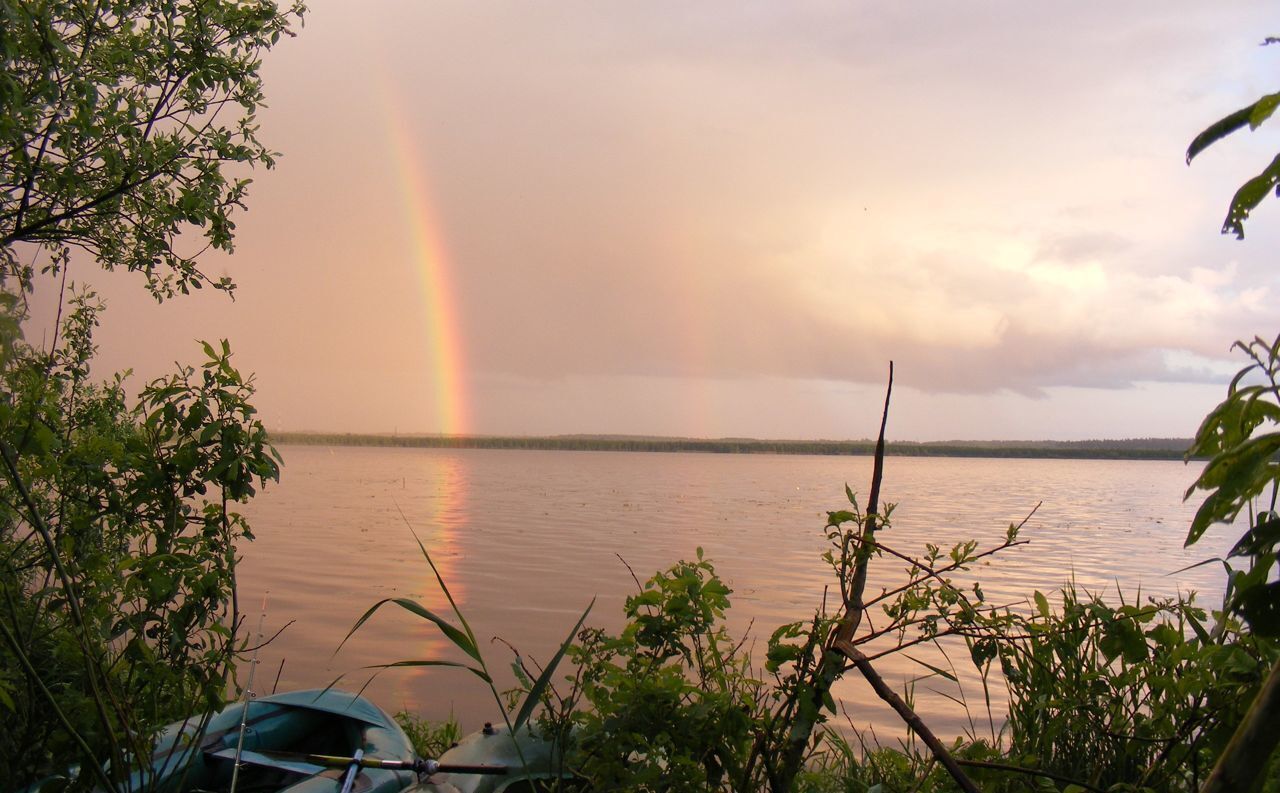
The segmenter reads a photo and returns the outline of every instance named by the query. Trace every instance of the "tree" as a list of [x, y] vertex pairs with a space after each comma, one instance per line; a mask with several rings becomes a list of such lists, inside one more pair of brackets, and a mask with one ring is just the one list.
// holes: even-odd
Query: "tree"
[[[209, 285], [230, 291], [229, 279], [212, 279], [198, 269], [195, 258], [208, 247], [231, 251], [234, 228], [231, 212], [242, 204], [250, 180], [228, 166], [274, 165], [274, 155], [258, 141], [255, 113], [264, 100], [258, 71], [262, 52], [277, 42], [304, 9], [299, 2], [284, 11], [268, 0], [0, 0], [0, 253], [0, 273], [29, 289], [34, 269], [29, 254], [43, 255], [43, 268], [64, 267], [72, 249], [87, 251], [106, 269], [121, 267], [144, 273], [150, 290], [159, 298]], [[198, 244], [182, 231], [200, 228]]]
[[149, 384], [136, 400], [126, 399], [123, 375], [101, 384], [89, 376], [100, 304], [90, 292], [76, 293], [49, 349], [40, 350], [22, 340], [25, 300], [39, 271], [61, 273], [78, 251], [109, 271], [119, 267], [144, 274], [149, 292], [159, 300], [206, 286], [230, 292], [233, 283], [204, 275], [196, 261], [209, 248], [232, 250], [235, 208], [242, 207], [249, 181], [244, 169], [274, 164], [274, 155], [257, 140], [256, 110], [262, 105], [260, 58], [302, 15], [300, 2], [283, 8], [268, 0], [0, 0], [0, 451], [0, 777], [17, 786], [76, 764], [72, 784], [115, 790], [151, 787], [149, 775], [130, 775], [149, 756], [152, 737], [168, 721], [219, 707], [233, 679], [239, 620], [235, 589], [236, 542], [253, 537], [234, 507], [278, 474], [279, 460], [249, 402], [254, 387], [232, 366], [229, 345], [205, 345], [206, 363]]
[[0, 669], [0, 776], [19, 786], [77, 763], [85, 777], [109, 789], [150, 789], [149, 777], [130, 778], [130, 757], [151, 758], [151, 738], [167, 723], [192, 716], [192, 728], [202, 729], [201, 714], [222, 707], [234, 672], [239, 618], [235, 576], [239, 540], [253, 538], [247, 523], [235, 509], [268, 480], [278, 478], [278, 459], [249, 401], [254, 387], [231, 366], [229, 347], [205, 345], [208, 362], [150, 383], [135, 400], [127, 400], [121, 376], [100, 385], [89, 378], [92, 333], [100, 307], [89, 293], [75, 296], [58, 345], [50, 355], [20, 343], [0, 375]]

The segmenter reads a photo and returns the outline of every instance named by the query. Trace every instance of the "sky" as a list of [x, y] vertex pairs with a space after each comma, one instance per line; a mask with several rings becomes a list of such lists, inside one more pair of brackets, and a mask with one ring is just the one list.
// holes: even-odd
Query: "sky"
[[[1185, 165], [1186, 144], [1207, 124], [1273, 90], [1280, 48], [1258, 46], [1280, 28], [1269, 4], [1184, 2], [603, 2], [508, 3], [310, 0], [304, 27], [265, 56], [260, 139], [283, 155], [273, 171], [259, 169], [237, 226], [235, 255], [203, 258], [205, 272], [237, 281], [236, 299], [203, 293], [156, 304], [135, 277], [75, 262], [70, 276], [107, 297], [97, 373], [133, 368], [135, 387], [201, 355], [197, 339], [229, 339], [241, 370], [256, 372], [258, 406], [270, 430], [538, 435], [572, 433], [779, 438], [864, 438], [876, 433], [889, 360], [897, 373], [889, 436], [902, 440], [1190, 437], [1243, 359], [1228, 350], [1235, 339], [1276, 334], [1280, 200], [1261, 205], [1241, 242], [1217, 233], [1231, 194], [1280, 150], [1279, 122], [1231, 137]], [[53, 309], [45, 287], [27, 335], [36, 342]]]

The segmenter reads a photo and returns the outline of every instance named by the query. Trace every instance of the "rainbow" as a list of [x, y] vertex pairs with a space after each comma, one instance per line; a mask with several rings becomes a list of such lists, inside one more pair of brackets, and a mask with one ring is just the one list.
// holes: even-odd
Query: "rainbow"
[[388, 90], [383, 102], [391, 153], [396, 172], [400, 202], [411, 232], [414, 267], [417, 274], [422, 296], [436, 413], [434, 424], [438, 431], [447, 435], [465, 434], [469, 428], [466, 393], [463, 375], [463, 349], [458, 328], [458, 314], [450, 280], [447, 251], [427, 186], [426, 169], [418, 154], [411, 128], [392, 97], [394, 93]]

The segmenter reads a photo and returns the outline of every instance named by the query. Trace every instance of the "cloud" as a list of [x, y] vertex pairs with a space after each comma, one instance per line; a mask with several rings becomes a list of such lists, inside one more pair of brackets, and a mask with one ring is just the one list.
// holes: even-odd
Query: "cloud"
[[926, 12], [811, 3], [783, 7], [669, 6], [662, 12], [599, 4], [560, 6], [560, 14], [447, 5], [375, 35], [393, 42], [421, 35], [419, 46], [384, 46], [410, 101], [456, 272], [469, 359], [476, 372], [550, 378], [589, 376], [799, 377], [861, 382], [879, 377], [887, 357], [916, 362], [920, 387], [968, 392], [1006, 388], [1028, 393], [1059, 385], [1123, 386], [1137, 379], [1192, 376], [1167, 365], [1162, 349], [1217, 357], [1230, 339], [1263, 322], [1275, 277], [1247, 255], [1231, 276], [1213, 280], [1223, 256], [1179, 154], [1190, 133], [1209, 114], [1153, 98], [1186, 88], [1232, 28], [1251, 20], [1187, 4], [1170, 14], [1099, 4], [1055, 10], [1002, 2], [983, 15], [970, 9], [936, 5]]
[[[898, 4], [558, 3], [553, 7], [454, 2], [362, 4], [320, 0], [301, 35], [269, 54], [263, 136], [286, 155], [272, 174], [258, 174], [229, 269], [242, 285], [235, 309], [187, 301], [163, 323], [131, 315], [123, 343], [150, 342], [120, 363], [151, 372], [183, 354], [169, 340], [230, 335], [279, 413], [319, 427], [327, 410], [356, 427], [363, 412], [408, 426], [432, 390], [427, 320], [381, 109], [373, 97], [386, 77], [422, 159], [451, 273], [468, 375], [475, 383], [514, 383], [500, 402], [515, 412], [522, 388], [574, 394], [581, 403], [612, 398], [600, 383], [640, 384], [675, 399], [677, 381], [714, 382], [721, 413], [741, 383], [821, 382], [829, 390], [882, 382], [886, 360], [898, 361], [901, 381], [925, 393], [1050, 395], [1070, 387], [1122, 389], [1135, 382], [1191, 383], [1217, 376], [1231, 340], [1273, 327], [1278, 278], [1269, 252], [1280, 248], [1280, 201], [1258, 209], [1245, 245], [1218, 238], [1217, 226], [1233, 189], [1274, 155], [1274, 139], [1241, 135], [1184, 166], [1185, 143], [1207, 122], [1271, 89], [1275, 53], [1254, 46], [1272, 13], [1266, 5], [1080, 3], [1060, 6], [1011, 2]], [[796, 391], [780, 385], [761, 389], [784, 408]], [[520, 423], [493, 410], [489, 421], [515, 430]], [[138, 306], [122, 289], [118, 311], [127, 316]]]

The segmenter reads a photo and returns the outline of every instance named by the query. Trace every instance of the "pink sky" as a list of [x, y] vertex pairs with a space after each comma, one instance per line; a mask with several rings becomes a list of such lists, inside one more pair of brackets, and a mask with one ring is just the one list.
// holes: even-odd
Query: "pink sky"
[[[900, 385], [890, 434], [905, 439], [1190, 436], [1239, 363], [1227, 353], [1234, 338], [1275, 334], [1280, 201], [1262, 205], [1241, 243], [1216, 234], [1231, 192], [1279, 149], [1275, 124], [1217, 145], [1187, 168], [1185, 145], [1206, 124], [1272, 90], [1280, 48], [1257, 45], [1277, 29], [1269, 4], [1137, 3], [450, 3], [313, 1], [303, 29], [267, 56], [261, 138], [284, 154], [276, 170], [256, 172], [232, 257], [205, 258], [206, 271], [238, 281], [237, 301], [206, 293], [155, 305], [132, 277], [78, 265], [71, 274], [109, 297], [98, 372], [134, 367], [136, 383], [199, 357], [197, 338], [229, 338], [243, 369], [257, 372], [258, 404], [272, 429], [507, 434], [612, 433], [713, 436], [858, 438], [875, 432], [887, 361], [895, 359]], [[29, 336], [50, 313], [46, 291]]]

